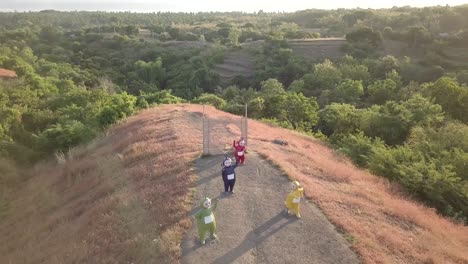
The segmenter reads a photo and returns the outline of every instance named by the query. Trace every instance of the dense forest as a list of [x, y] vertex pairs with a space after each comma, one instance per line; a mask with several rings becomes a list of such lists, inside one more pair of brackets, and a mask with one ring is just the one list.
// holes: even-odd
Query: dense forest
[[[18, 78], [0, 79], [0, 174], [7, 175], [7, 163], [33, 164], [54, 154], [66, 152], [71, 147], [88, 142], [110, 125], [143, 109], [157, 104], [186, 102], [207, 103], [234, 114], [241, 114], [247, 103], [250, 117], [309, 134], [327, 141], [363, 168], [401, 184], [409, 194], [457, 221], [466, 222], [468, 213], [468, 5], [453, 7], [445, 6], [425, 8], [404, 7], [378, 10], [306, 10], [293, 13], [179, 13], [149, 13], [61, 12], [50, 10], [22, 13], [0, 13], [0, 68], [16, 71]], [[291, 40], [307, 39], [343, 38], [342, 56], [309, 58], [299, 55], [291, 45]], [[243, 52], [255, 62], [251, 74], [225, 78], [216, 71], [216, 65], [224, 63], [226, 53]], [[5, 179], [0, 178], [0, 184], [7, 184]]]

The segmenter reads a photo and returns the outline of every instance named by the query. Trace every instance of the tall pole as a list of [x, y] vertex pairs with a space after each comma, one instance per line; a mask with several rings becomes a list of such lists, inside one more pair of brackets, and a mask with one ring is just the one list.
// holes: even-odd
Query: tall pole
[[245, 104], [245, 118], [247, 118], [247, 104]]
[[203, 126], [202, 131], [203, 129], [203, 153], [204, 155], [208, 155], [209, 153], [209, 128], [208, 119], [206, 118], [205, 109], [205, 105], [203, 105], [203, 115], [202, 120]]
[[244, 120], [243, 125], [243, 134], [246, 145], [248, 144], [248, 108], [246, 103], [245, 105], [245, 116], [243, 122]]

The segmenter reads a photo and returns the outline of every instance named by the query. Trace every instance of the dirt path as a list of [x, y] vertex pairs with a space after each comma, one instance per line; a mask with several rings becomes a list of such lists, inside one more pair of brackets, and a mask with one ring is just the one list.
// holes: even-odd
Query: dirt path
[[182, 244], [182, 263], [303, 263], [360, 263], [355, 253], [350, 250], [347, 241], [336, 231], [334, 227], [318, 209], [311, 203], [307, 201], [302, 201], [302, 219], [298, 220], [293, 216], [287, 216], [283, 214], [283, 202], [289, 190], [289, 180], [276, 168], [252, 151], [247, 156], [246, 165], [237, 168], [237, 178], [234, 195], [222, 196], [223, 184], [220, 174], [222, 155], [213, 156], [199, 159], [196, 164], [197, 173], [199, 177], [192, 215], [198, 210], [196, 206], [201, 198], [205, 196], [220, 198], [216, 214], [218, 241], [208, 240], [206, 245], [202, 246], [198, 241], [196, 231], [196, 225], [187, 233]]

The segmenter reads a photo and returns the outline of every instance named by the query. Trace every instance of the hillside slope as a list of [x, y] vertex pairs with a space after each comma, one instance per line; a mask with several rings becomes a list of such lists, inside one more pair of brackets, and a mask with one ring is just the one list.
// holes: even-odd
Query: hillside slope
[[[413, 201], [402, 193], [399, 186], [391, 183], [384, 178], [375, 176], [355, 167], [346, 159], [318, 141], [286, 129], [272, 127], [263, 123], [251, 120], [249, 124], [249, 148], [261, 154], [277, 165], [291, 177], [300, 180], [305, 186], [307, 195], [345, 235], [352, 242], [352, 246], [360, 255], [365, 263], [466, 263], [468, 259], [468, 227], [455, 224], [437, 215], [435, 211]], [[210, 119], [212, 134], [211, 146], [223, 146], [230, 143], [230, 139], [240, 136], [240, 118], [208, 107], [207, 115]], [[289, 142], [289, 146], [272, 145], [272, 139], [282, 138]], [[201, 106], [188, 105], [183, 108], [190, 112], [201, 112]]]
[[[108, 135], [85, 147], [72, 150], [63, 162], [39, 165], [30, 172], [33, 176], [16, 191], [0, 221], [0, 235], [6, 243], [0, 243], [0, 263], [172, 263], [180, 261], [182, 235], [192, 226], [188, 213], [192, 207], [192, 194], [197, 185], [195, 173], [192, 168], [201, 151], [201, 105], [168, 105], [146, 110], [110, 130]], [[291, 177], [300, 180], [305, 186], [307, 195], [345, 235], [365, 263], [468, 263], [468, 227], [456, 225], [439, 216], [432, 210], [407, 199], [398, 191], [398, 187], [356, 168], [329, 148], [314, 139], [280, 128], [274, 128], [256, 121], [249, 121], [249, 148], [277, 165]], [[212, 122], [212, 141], [213, 153], [228, 147], [232, 139], [239, 136], [240, 118], [208, 107], [207, 114]], [[289, 142], [289, 146], [281, 146], [270, 143], [274, 138], [283, 138]], [[278, 182], [285, 182], [284, 176], [279, 176]]]
[[21, 188], [17, 191], [0, 221], [0, 237], [9, 243], [0, 243], [0, 263], [166, 263], [177, 262], [180, 249], [176, 241], [181, 241], [182, 233], [191, 225], [185, 213], [190, 207], [190, 186], [195, 178], [191, 169], [191, 163], [199, 153], [199, 137], [188, 138], [182, 132], [194, 129], [184, 126], [185, 115], [176, 110], [156, 109], [145, 111], [110, 130], [106, 136], [85, 147], [72, 150], [61, 164], [50, 163], [39, 165], [30, 172], [31, 178], [22, 184]]

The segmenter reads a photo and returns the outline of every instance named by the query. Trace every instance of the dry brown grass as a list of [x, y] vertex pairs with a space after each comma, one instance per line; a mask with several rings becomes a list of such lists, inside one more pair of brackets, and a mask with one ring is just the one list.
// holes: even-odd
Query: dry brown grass
[[[0, 243], [0, 263], [69, 263], [74, 262], [97, 263], [166, 263], [179, 261], [181, 240], [184, 232], [191, 224], [185, 213], [190, 210], [191, 189], [195, 178], [190, 164], [201, 152], [201, 106], [193, 105], [161, 106], [145, 111], [112, 129], [108, 136], [88, 146], [73, 151], [64, 164], [42, 164], [34, 169], [34, 176], [16, 193], [6, 217], [0, 223], [0, 235], [5, 243]], [[365, 263], [468, 263], [468, 228], [454, 224], [438, 215], [432, 210], [406, 198], [399, 191], [399, 187], [354, 167], [349, 161], [318, 141], [300, 134], [254, 121], [249, 121], [249, 148], [258, 152], [278, 165], [292, 178], [300, 180], [305, 186], [307, 196], [314, 201], [346, 236]], [[208, 107], [207, 113], [212, 123], [212, 145], [214, 151], [230, 146], [231, 140], [239, 136], [240, 118]], [[274, 138], [283, 138], [289, 142], [289, 146], [281, 146], [270, 143]]]
[[[249, 148], [258, 152], [279, 166], [292, 178], [297, 179], [305, 185], [306, 195], [316, 203], [333, 223], [345, 232], [348, 239], [353, 242], [352, 246], [361, 256], [365, 263], [468, 263], [468, 228], [454, 223], [438, 215], [435, 211], [407, 198], [402, 194], [398, 185], [390, 183], [383, 178], [372, 175], [352, 165], [348, 160], [317, 140], [282, 128], [275, 128], [263, 123], [250, 120], [249, 125]], [[223, 120], [229, 133], [215, 135], [218, 140], [227, 140], [240, 135], [239, 128], [235, 125], [240, 123], [238, 117], [208, 107], [207, 113], [212, 120]], [[288, 141], [289, 146], [279, 146], [270, 142], [278, 137]], [[202, 108], [193, 105], [183, 107], [188, 111], [199, 112]]]
[[180, 254], [179, 242], [185, 230], [190, 227], [190, 221], [185, 214], [191, 207], [190, 200], [191, 194], [190, 187], [195, 177], [191, 168], [192, 162], [199, 153], [201, 137], [196, 132], [192, 135], [183, 132], [193, 127], [187, 127], [183, 116], [178, 111], [162, 111], [155, 109], [143, 112], [112, 129], [107, 137], [101, 139], [86, 147], [76, 149], [67, 155], [65, 163], [60, 165], [53, 163], [39, 165], [31, 171], [33, 175], [15, 195], [16, 199], [10, 202], [5, 218], [0, 221], [0, 235], [3, 241], [0, 245], [0, 263], [172, 263], [177, 262]]

